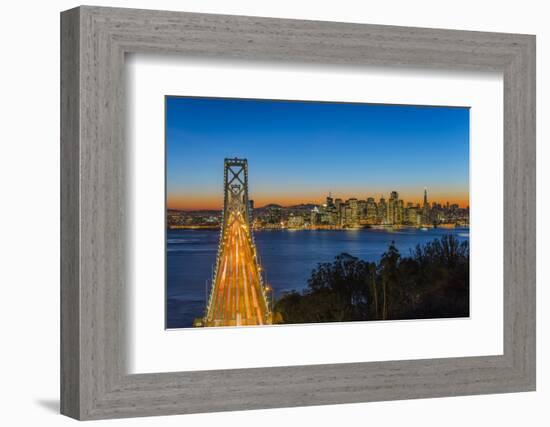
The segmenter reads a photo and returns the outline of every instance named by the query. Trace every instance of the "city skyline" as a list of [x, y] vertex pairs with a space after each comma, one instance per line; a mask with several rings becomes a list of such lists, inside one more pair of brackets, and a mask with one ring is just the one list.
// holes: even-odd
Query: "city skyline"
[[321, 204], [329, 192], [336, 198], [347, 199], [388, 198], [391, 191], [398, 191], [405, 202], [422, 203], [423, 189], [427, 187], [433, 202], [457, 204], [461, 207], [469, 207], [469, 108], [438, 107], [233, 99], [166, 97], [167, 208], [181, 210], [216, 210], [223, 206], [222, 181], [219, 171], [224, 158], [237, 156], [249, 159], [250, 197], [258, 208], [272, 203], [287, 206], [302, 204]]
[[[332, 192], [329, 192], [315, 200], [308, 199], [301, 202], [299, 198], [297, 198], [295, 203], [285, 204], [269, 201], [265, 203], [258, 203], [256, 199], [251, 195], [250, 200], [254, 202], [255, 208], [263, 208], [272, 205], [277, 205], [286, 208], [302, 205], [314, 205], [319, 206], [325, 203], [327, 196], [345, 201], [352, 199], [356, 199], [362, 201], [372, 198], [377, 202], [381, 199], [388, 200], [392, 192], [396, 191], [400, 194], [400, 198], [406, 203], [411, 203], [415, 206], [418, 205], [422, 206], [423, 202], [423, 193], [418, 197], [414, 199], [409, 199], [405, 197], [401, 197], [402, 192], [395, 189], [384, 194], [370, 195], [361, 197], [357, 195], [352, 194], [348, 196], [341, 196]], [[464, 203], [460, 203], [455, 200], [440, 199], [435, 199], [430, 196], [430, 205], [435, 204], [433, 203], [443, 206], [447, 204], [447, 203], [451, 205], [456, 204], [461, 208], [469, 208], [469, 199], [465, 200]], [[168, 205], [167, 209], [172, 210], [191, 211], [201, 211], [220, 210], [223, 206], [223, 197], [220, 197], [219, 206], [210, 207], [188, 208], [179, 208]]]
[[[434, 227], [460, 227], [469, 226], [469, 206], [464, 207], [448, 202], [442, 203], [431, 200], [425, 187], [422, 203], [415, 203], [402, 199], [397, 191], [392, 191], [388, 197], [359, 199], [355, 197], [344, 199], [328, 195], [322, 203], [285, 206], [270, 204], [258, 207], [252, 199], [247, 198], [254, 229], [327, 229], [336, 230], [377, 226], [388, 227], [415, 227], [419, 228]], [[167, 229], [180, 228], [218, 228], [223, 217], [220, 210], [202, 209], [196, 211], [167, 209]], [[225, 159], [229, 162], [236, 159]], [[245, 163], [247, 159], [239, 159]]]

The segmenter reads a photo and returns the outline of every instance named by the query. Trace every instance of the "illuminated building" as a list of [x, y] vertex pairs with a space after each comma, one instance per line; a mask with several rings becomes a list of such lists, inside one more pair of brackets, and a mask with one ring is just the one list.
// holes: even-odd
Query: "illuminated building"
[[[351, 198], [346, 201], [346, 203], [349, 208], [349, 215], [350, 216], [346, 215], [346, 224], [349, 226], [357, 226], [359, 222], [359, 207], [358, 200], [355, 198]], [[346, 212], [348, 212], [347, 209]]]
[[316, 226], [321, 224], [321, 215], [319, 210], [318, 207], [314, 207], [311, 211], [310, 222], [311, 226]]
[[385, 224], [387, 220], [387, 204], [384, 198], [382, 197], [381, 196], [377, 209], [377, 222], [380, 224]]
[[428, 201], [427, 192], [427, 188], [424, 188], [424, 195], [422, 211], [422, 220], [423, 224], [428, 224], [431, 222], [430, 219], [430, 209]]
[[376, 224], [377, 222], [377, 211], [378, 211], [376, 203], [374, 199], [375, 198], [369, 197], [366, 202], [366, 220], [367, 224]]
[[304, 220], [303, 216], [299, 215], [290, 214], [289, 218], [288, 219], [288, 227], [291, 228], [300, 228], [304, 226]]
[[387, 214], [386, 223], [390, 225], [397, 224], [398, 212], [398, 194], [396, 191], [392, 191], [390, 195], [390, 199], [388, 200], [387, 209]]

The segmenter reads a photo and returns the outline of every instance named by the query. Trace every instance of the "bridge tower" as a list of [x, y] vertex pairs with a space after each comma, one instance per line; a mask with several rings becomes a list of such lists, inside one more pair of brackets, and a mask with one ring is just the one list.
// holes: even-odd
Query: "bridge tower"
[[256, 247], [251, 226], [251, 215], [248, 196], [248, 167], [246, 159], [231, 158], [224, 161], [224, 206], [218, 251], [213, 278], [213, 284], [209, 298], [204, 320], [204, 326], [238, 326], [271, 324], [271, 313], [265, 288], [262, 280], [261, 269], [258, 259]]

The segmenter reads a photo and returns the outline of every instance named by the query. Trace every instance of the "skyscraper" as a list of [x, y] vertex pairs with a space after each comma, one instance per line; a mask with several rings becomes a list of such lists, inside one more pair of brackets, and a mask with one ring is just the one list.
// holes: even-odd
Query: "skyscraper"
[[334, 201], [335, 208], [336, 214], [336, 225], [338, 226], [342, 226], [342, 218], [341, 211], [342, 199], [338, 198], [337, 197]]
[[372, 197], [367, 198], [366, 207], [366, 219], [368, 224], [376, 224], [377, 222], [377, 208], [376, 203]]
[[396, 191], [392, 191], [390, 195], [390, 199], [388, 200], [387, 209], [387, 224], [394, 224], [398, 223], [398, 194]]
[[321, 220], [321, 215], [319, 210], [317, 206], [316, 206], [311, 210], [310, 221], [311, 226], [317, 226], [320, 224]]
[[330, 192], [326, 199], [326, 204], [323, 211], [322, 220], [323, 224], [331, 226], [335, 226], [338, 225], [338, 213], [337, 208], [332, 197]]
[[422, 212], [422, 223], [425, 224], [429, 224], [430, 222], [430, 208], [427, 195], [427, 189], [425, 186], [424, 191], [424, 196]]
[[379, 201], [377, 212], [378, 219], [378, 223], [382, 224], [387, 223], [387, 206], [386, 201], [382, 196]]
[[403, 200], [399, 199], [397, 202], [397, 207], [395, 213], [395, 224], [402, 224], [404, 221], [404, 204]]
[[366, 223], [367, 211], [367, 202], [364, 200], [358, 200], [357, 204], [358, 206], [358, 223], [360, 224], [364, 224]]
[[349, 209], [349, 214], [347, 209], [346, 211], [346, 222], [348, 226], [355, 226], [358, 224], [359, 216], [359, 209], [358, 200], [355, 198], [351, 198], [346, 201], [348, 205]]

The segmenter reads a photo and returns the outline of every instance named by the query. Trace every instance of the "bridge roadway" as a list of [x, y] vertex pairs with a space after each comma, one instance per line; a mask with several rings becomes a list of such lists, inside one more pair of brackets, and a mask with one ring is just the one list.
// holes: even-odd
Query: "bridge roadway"
[[240, 212], [234, 212], [228, 220], [221, 244], [219, 263], [210, 303], [205, 322], [205, 326], [233, 326], [260, 325], [270, 323], [270, 315], [260, 276], [259, 266], [255, 256], [255, 247], [252, 241], [250, 228], [248, 223]]

